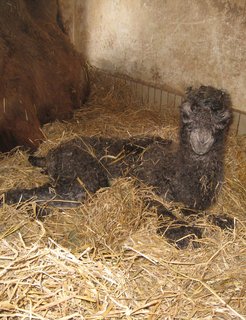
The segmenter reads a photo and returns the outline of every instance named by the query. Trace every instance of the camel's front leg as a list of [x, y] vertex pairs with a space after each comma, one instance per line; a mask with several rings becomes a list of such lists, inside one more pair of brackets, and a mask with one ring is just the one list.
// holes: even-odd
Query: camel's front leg
[[177, 248], [183, 249], [187, 247], [191, 242], [194, 247], [199, 247], [199, 243], [198, 239], [202, 238], [203, 231], [199, 226], [191, 225], [186, 221], [177, 217], [171, 210], [166, 207], [162, 203], [157, 200], [147, 200], [148, 207], [155, 207], [158, 217], [158, 226], [157, 233], [162, 236], [166, 238], [170, 243], [174, 244]]
[[78, 206], [86, 199], [87, 193], [83, 187], [76, 181], [71, 183], [71, 181], [66, 183], [63, 180], [63, 183], [55, 186], [53, 186], [49, 183], [42, 185], [42, 186], [30, 189], [12, 189], [3, 194], [1, 201], [1, 205], [5, 204], [15, 204], [19, 207], [28, 202], [34, 202], [36, 206], [36, 214], [38, 218], [46, 216], [50, 211], [47, 207], [74, 207]]

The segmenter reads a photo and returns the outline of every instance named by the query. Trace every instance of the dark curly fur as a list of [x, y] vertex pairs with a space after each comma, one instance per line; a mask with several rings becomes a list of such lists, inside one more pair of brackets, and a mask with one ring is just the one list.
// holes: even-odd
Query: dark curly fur
[[183, 203], [187, 207], [193, 209], [204, 210], [214, 203], [223, 183], [223, 170], [225, 139], [232, 116], [230, 98], [227, 93], [209, 86], [202, 86], [197, 89], [189, 89], [186, 96], [186, 100], [181, 104], [180, 121], [180, 140], [179, 145], [175, 145], [172, 141], [163, 139], [159, 137], [135, 137], [127, 139], [96, 137], [80, 137], [62, 144], [49, 152], [46, 158], [39, 158], [31, 157], [30, 162], [34, 165], [45, 167], [53, 182], [52, 190], [50, 184], [30, 190], [12, 190], [6, 193], [6, 201], [10, 203], [26, 200], [32, 196], [36, 196], [38, 200], [50, 201], [53, 206], [57, 201], [59, 206], [62, 200], [72, 200], [76, 203], [84, 200], [87, 194], [96, 192], [99, 188], [109, 186], [110, 179], [121, 176], [131, 176], [153, 187], [157, 194], [163, 198]]

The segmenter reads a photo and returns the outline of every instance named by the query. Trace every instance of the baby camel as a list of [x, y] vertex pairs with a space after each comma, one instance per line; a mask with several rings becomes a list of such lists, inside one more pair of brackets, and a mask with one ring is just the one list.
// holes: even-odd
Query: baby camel
[[[181, 104], [180, 115], [180, 135], [179, 144], [157, 137], [134, 137], [127, 139], [99, 137], [79, 137], [60, 145], [49, 153], [45, 158], [30, 157], [30, 161], [33, 165], [44, 167], [51, 178], [51, 182], [40, 187], [31, 189], [21, 189], [11, 190], [6, 193], [5, 198], [7, 203], [15, 203], [36, 197], [39, 202], [48, 202], [52, 205], [63, 205], [65, 200], [73, 201], [74, 206], [79, 204], [86, 198], [87, 194], [96, 192], [99, 188], [109, 186], [110, 180], [120, 176], [130, 176], [152, 187], [158, 196], [168, 200], [182, 203], [191, 210], [202, 210], [206, 209], [215, 202], [223, 182], [223, 172], [225, 140], [232, 117], [231, 103], [229, 95], [225, 92], [209, 86], [202, 86], [196, 89], [190, 88], [187, 92], [185, 101]], [[179, 229], [182, 235], [192, 232], [201, 237], [201, 230], [180, 224]], [[175, 219], [174, 215], [160, 208], [160, 204], [156, 204], [160, 214], [167, 215]], [[164, 234], [168, 236], [168, 231]]]

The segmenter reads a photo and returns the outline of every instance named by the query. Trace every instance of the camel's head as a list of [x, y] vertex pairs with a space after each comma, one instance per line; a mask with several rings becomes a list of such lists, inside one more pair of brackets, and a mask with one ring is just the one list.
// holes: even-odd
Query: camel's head
[[186, 100], [181, 104], [181, 139], [183, 143], [189, 144], [194, 152], [198, 155], [203, 155], [209, 152], [216, 141], [224, 137], [224, 134], [228, 128], [232, 118], [231, 103], [230, 97], [226, 92], [214, 88], [210, 86], [202, 86], [197, 89], [188, 88]]

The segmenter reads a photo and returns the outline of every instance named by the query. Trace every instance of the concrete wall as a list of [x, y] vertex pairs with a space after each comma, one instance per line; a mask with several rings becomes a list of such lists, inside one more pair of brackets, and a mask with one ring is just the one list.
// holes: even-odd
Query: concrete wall
[[160, 85], [164, 88], [171, 88], [174, 92], [183, 93], [186, 87], [191, 85], [208, 84], [227, 89], [231, 93], [234, 108], [246, 111], [246, 0], [108, 0], [60, 0], [62, 10], [73, 42], [78, 49], [86, 54], [90, 63], [100, 68], [114, 72], [121, 73], [154, 84]]

